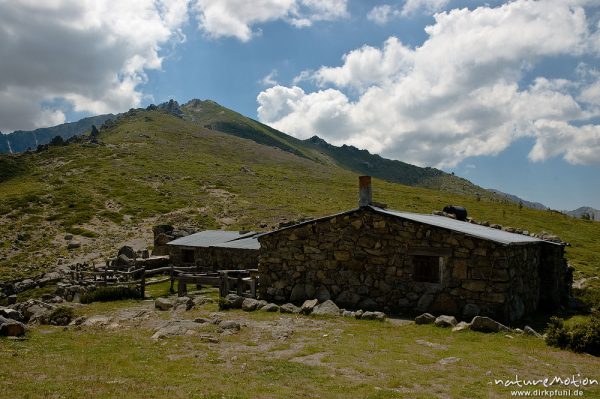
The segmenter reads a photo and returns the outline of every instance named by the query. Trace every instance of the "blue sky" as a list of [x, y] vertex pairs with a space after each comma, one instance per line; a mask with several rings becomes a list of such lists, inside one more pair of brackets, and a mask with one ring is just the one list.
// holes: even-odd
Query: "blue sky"
[[43, 6], [25, 0], [0, 4], [0, 58], [6, 60], [0, 66], [0, 130], [6, 132], [56, 124], [92, 114], [121, 111], [174, 98], [183, 103], [193, 98], [212, 99], [223, 105], [302, 139], [317, 134], [335, 144], [352, 144], [390, 158], [451, 171], [484, 187], [494, 188], [559, 209], [572, 209], [586, 204], [600, 209], [600, 59], [599, 7], [592, 0], [494, 1], [409, 0], [405, 1], [313, 0], [198, 0], [106, 2], [59, 0]]

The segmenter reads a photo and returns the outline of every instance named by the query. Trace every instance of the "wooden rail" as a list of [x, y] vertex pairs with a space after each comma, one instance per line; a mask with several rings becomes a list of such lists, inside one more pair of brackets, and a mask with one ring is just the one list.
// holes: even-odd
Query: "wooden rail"
[[[143, 267], [126, 271], [106, 268], [98, 270], [81, 270], [77, 267], [72, 273], [72, 279], [81, 284], [91, 283], [105, 286], [125, 284], [139, 286], [141, 299], [145, 298], [145, 290], [147, 286], [170, 281], [170, 292], [174, 294], [174, 283], [178, 283], [177, 292], [179, 296], [187, 295], [187, 284], [195, 284], [199, 287], [203, 285], [218, 287], [221, 296], [223, 297], [230, 293], [235, 293], [241, 296], [256, 297], [258, 281], [258, 270], [254, 269], [246, 270], [221, 270], [217, 272], [201, 272], [195, 267], [176, 267], [172, 266], [149, 269]], [[155, 280], [147, 280], [150, 276], [169, 274], [166, 278]]]

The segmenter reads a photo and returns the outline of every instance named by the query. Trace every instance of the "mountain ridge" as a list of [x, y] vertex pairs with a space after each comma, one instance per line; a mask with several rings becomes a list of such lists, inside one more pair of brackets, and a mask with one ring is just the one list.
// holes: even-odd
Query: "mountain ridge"
[[56, 136], [60, 136], [65, 140], [77, 135], [81, 135], [89, 131], [92, 125], [100, 126], [108, 120], [113, 119], [118, 115], [110, 114], [105, 114], [83, 118], [75, 122], [70, 122], [50, 127], [39, 128], [34, 130], [28, 131], [19, 130], [6, 134], [0, 134], [0, 154], [5, 153], [14, 153], [27, 151], [29, 149], [35, 150], [37, 146], [47, 144]]
[[[192, 122], [208, 129], [251, 140], [259, 144], [268, 145], [321, 163], [332, 163], [358, 174], [368, 174], [391, 182], [474, 196], [500, 201], [504, 200], [533, 209], [544, 210], [549, 208], [538, 202], [523, 200], [517, 196], [494, 189], [486, 189], [476, 185], [464, 178], [430, 167], [420, 167], [398, 160], [391, 160], [350, 145], [334, 146], [316, 135], [306, 140], [300, 140], [253, 119], [245, 116], [223, 106], [212, 100], [193, 99], [181, 105], [173, 99], [157, 105], [152, 104], [144, 109], [150, 111], [158, 110]], [[50, 142], [57, 134], [65, 139], [88, 132], [92, 125], [108, 127], [124, 114], [107, 114], [84, 118], [78, 121], [30, 131], [16, 131], [7, 135], [1, 135], [5, 140], [0, 139], [0, 153], [21, 152]], [[564, 212], [580, 218], [581, 214], [575, 211]]]
[[[147, 236], [157, 223], [189, 227], [193, 230], [214, 229], [269, 231], [284, 222], [336, 213], [357, 207], [357, 172], [341, 167], [324, 152], [261, 125], [211, 103], [198, 103], [199, 107], [212, 108], [216, 113], [191, 112], [182, 105], [183, 115], [175, 115], [176, 108], [151, 110], [133, 109], [101, 125], [95, 134], [49, 145], [40, 151], [0, 156], [0, 171], [5, 173], [0, 180], [0, 269], [0, 279], [10, 279], [47, 270], [58, 263], [87, 261], [100, 263], [114, 255], [117, 245]], [[465, 206], [473, 218], [538, 233], [546, 231], [574, 244], [568, 251], [569, 260], [585, 275], [597, 273], [596, 265], [600, 263], [599, 225], [552, 212], [532, 210], [498, 199], [410, 186], [373, 178], [373, 199], [391, 208], [409, 212], [430, 213], [450, 204]], [[233, 115], [232, 123], [251, 126], [254, 130], [279, 142], [284, 149], [206, 127], [228, 113]], [[66, 236], [71, 236], [82, 246], [68, 250]]]
[[587, 206], [583, 206], [571, 211], [566, 211], [566, 214], [576, 218], [589, 220], [596, 221], [600, 221], [600, 210]]

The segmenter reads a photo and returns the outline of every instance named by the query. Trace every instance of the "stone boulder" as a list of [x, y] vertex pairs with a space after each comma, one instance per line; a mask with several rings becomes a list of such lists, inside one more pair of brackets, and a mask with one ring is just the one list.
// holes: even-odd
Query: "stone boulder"
[[316, 299], [314, 299], [310, 300], [305, 300], [301, 307], [301, 310], [303, 314], [310, 314], [313, 310], [318, 304], [318, 300]]
[[156, 340], [173, 336], [192, 335], [201, 330], [206, 328], [206, 325], [189, 320], [173, 320], [167, 322], [157, 329], [155, 333], [153, 334], [152, 339]]
[[453, 333], [454, 332], [462, 331], [466, 330], [470, 328], [470, 324], [466, 322], [462, 321], [452, 328]]
[[542, 335], [540, 334], [531, 327], [529, 326], [525, 326], [523, 330], [524, 334], [529, 336], [533, 336], [537, 338], [542, 338]]
[[21, 336], [25, 334], [26, 329], [24, 324], [12, 319], [8, 319], [0, 316], [0, 336]]
[[23, 280], [15, 283], [14, 286], [14, 291], [18, 293], [35, 287], [36, 285], [35, 281], [31, 279], [25, 279]]
[[77, 241], [70, 241], [67, 245], [67, 249], [70, 250], [76, 249], [81, 247], [81, 242]]
[[241, 305], [242, 310], [247, 311], [253, 311], [257, 310], [260, 304], [260, 301], [252, 298], [245, 298], [242, 303], [242, 307]]
[[133, 258], [129, 258], [127, 255], [123, 254], [119, 254], [116, 259], [116, 266], [121, 268], [125, 268], [131, 266], [133, 263]]
[[279, 310], [279, 306], [273, 303], [268, 303], [268, 304], [260, 308], [261, 311], [270, 312], [278, 312]]
[[428, 313], [423, 313], [415, 318], [415, 323], [420, 325], [421, 324], [432, 324], [435, 322], [436, 318], [432, 314]]
[[60, 281], [62, 277], [60, 273], [56, 272], [49, 272], [44, 274], [44, 275], [38, 282], [40, 286], [44, 286], [48, 284], [54, 283]]
[[18, 311], [14, 309], [10, 308], [1, 308], [0, 306], [0, 316], [5, 318], [14, 320], [19, 321], [23, 321], [23, 315]]
[[377, 311], [366, 311], [361, 315], [361, 319], [366, 320], [373, 320], [384, 321], [386, 317], [385, 313]]
[[511, 332], [510, 328], [509, 328], [502, 324], [488, 317], [482, 316], [475, 316], [472, 321], [470, 327], [471, 330], [476, 331], [489, 333], [506, 332]]
[[239, 309], [241, 308], [245, 298], [240, 296], [236, 294], [228, 294], [226, 297], [221, 300], [220, 304], [220, 308], [224, 310], [227, 309]]
[[208, 303], [213, 303], [214, 301], [214, 300], [206, 296], [200, 295], [202, 296], [197, 296], [193, 298], [193, 303], [194, 301], [195, 306], [201, 306]]
[[444, 328], [457, 326], [455, 325], [459, 324], [454, 316], [442, 315], [440, 315], [435, 319], [434, 324], [435, 326], [440, 327], [444, 327]]
[[31, 302], [26, 305], [22, 310], [24, 318], [24, 320], [29, 322], [42, 321], [48, 314], [52, 308], [51, 306], [40, 303], [35, 302]]
[[155, 300], [155, 308], [164, 311], [172, 309], [174, 305], [173, 304], [169, 299], [165, 298], [159, 298]]
[[305, 300], [306, 296], [305, 292], [305, 288], [304, 284], [296, 284], [292, 289], [290, 296], [290, 302], [294, 302], [297, 303]]
[[301, 312], [301, 308], [298, 307], [290, 303], [286, 303], [286, 304], [280, 306], [279, 309], [281, 313], [290, 313], [297, 314]]
[[223, 320], [225, 321], [221, 321], [218, 325], [219, 328], [223, 330], [240, 331], [241, 327], [241, 326], [238, 322], [234, 321]]
[[316, 315], [339, 316], [341, 312], [339, 308], [333, 301], [329, 300], [326, 301], [318, 305], [313, 309], [312, 314]]
[[119, 249], [117, 256], [124, 255], [128, 258], [130, 259], [134, 259], [138, 256], [137, 255], [135, 251], [132, 247], [128, 246], [124, 246]]
[[184, 297], [178, 297], [175, 302], [174, 307], [176, 309], [186, 308], [185, 309], [186, 311], [191, 310], [195, 305], [194, 301], [190, 298], [186, 296], [182, 296]]

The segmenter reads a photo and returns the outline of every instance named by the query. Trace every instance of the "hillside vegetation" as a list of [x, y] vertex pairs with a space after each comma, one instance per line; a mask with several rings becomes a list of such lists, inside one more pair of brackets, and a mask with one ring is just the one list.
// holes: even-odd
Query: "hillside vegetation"
[[[115, 123], [100, 130], [101, 145], [82, 143], [50, 147], [47, 151], [0, 157], [0, 237], [0, 279], [4, 280], [29, 275], [52, 267], [60, 257], [67, 262], [81, 258], [98, 259], [112, 255], [116, 247], [125, 240], [148, 235], [153, 224], [166, 222], [203, 229], [211, 228], [268, 230], [283, 222], [305, 217], [316, 217], [357, 207], [357, 179], [352, 167], [344, 169], [326, 152], [317, 149], [208, 101], [192, 102], [182, 108], [185, 114], [182, 118], [160, 110], [137, 110], [126, 113]], [[463, 196], [450, 192], [403, 185], [374, 179], [374, 199], [394, 209], [427, 213], [450, 204], [463, 204], [474, 218], [537, 232], [548, 231], [573, 244], [567, 251], [568, 258], [581, 274], [596, 275], [600, 264], [600, 224], [572, 218], [559, 213], [522, 208], [468, 191]], [[68, 252], [63, 236], [68, 233], [73, 234], [84, 244], [80, 248]]]

